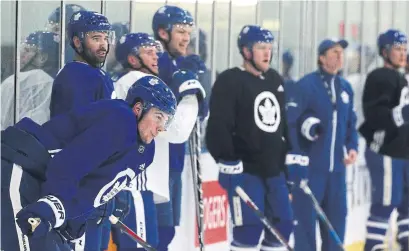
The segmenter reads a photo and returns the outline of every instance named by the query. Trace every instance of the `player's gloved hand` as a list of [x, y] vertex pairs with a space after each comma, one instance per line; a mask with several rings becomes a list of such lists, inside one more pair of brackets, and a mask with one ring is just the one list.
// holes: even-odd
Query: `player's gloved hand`
[[[36, 202], [29, 205], [25, 207], [17, 213], [16, 217], [16, 221], [20, 228], [23, 234], [34, 237], [34, 238], [44, 236], [53, 228], [58, 228], [64, 223], [65, 219], [65, 211], [62, 203], [56, 196], [49, 195], [40, 199]], [[28, 222], [30, 218], [39, 219], [40, 221], [38, 225], [33, 229], [32, 224]]]
[[207, 70], [205, 63], [201, 60], [200, 56], [195, 54], [192, 54], [185, 57], [181, 58], [179, 62], [178, 63], [179, 68], [189, 70], [199, 75], [203, 73]]
[[405, 124], [409, 123], [409, 87], [404, 87], [402, 90], [399, 105], [393, 109], [393, 117], [396, 124], [399, 127]]
[[235, 189], [237, 185], [242, 185], [243, 177], [243, 164], [240, 160], [236, 161], [227, 161], [219, 160], [218, 167], [219, 165], [219, 176], [218, 180], [221, 186], [229, 193], [234, 194]]
[[298, 186], [301, 180], [306, 179], [308, 179], [308, 173], [309, 157], [296, 153], [288, 153], [286, 157], [286, 164], [288, 167], [288, 175], [289, 181], [294, 183], [294, 185]]
[[205, 90], [204, 89], [201, 84], [198, 80], [198, 76], [194, 72], [187, 70], [179, 70], [175, 72], [174, 72], [172, 76], [172, 82], [170, 86], [170, 87], [175, 95], [176, 98], [179, 102], [184, 96], [189, 95], [197, 95], [199, 102], [201, 102], [206, 96]]
[[126, 190], [122, 190], [116, 195], [114, 199], [115, 201], [115, 207], [113, 213], [114, 216], [118, 218], [119, 218], [119, 220], [123, 221], [129, 213], [130, 211], [130, 204], [132, 201], [131, 195], [132, 196], [131, 192]]
[[311, 141], [313, 141], [317, 140], [322, 133], [323, 131], [322, 125], [320, 119], [319, 119], [310, 113], [306, 113], [305, 115], [301, 117], [301, 132], [303, 136], [307, 139]]
[[73, 241], [80, 238], [85, 234], [87, 221], [86, 221], [85, 217], [76, 217], [78, 218], [67, 220], [58, 230], [63, 237], [67, 240], [69, 241]]

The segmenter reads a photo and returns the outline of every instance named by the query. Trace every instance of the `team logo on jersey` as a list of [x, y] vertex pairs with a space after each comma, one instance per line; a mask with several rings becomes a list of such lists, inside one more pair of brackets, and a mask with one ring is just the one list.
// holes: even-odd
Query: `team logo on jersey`
[[268, 91], [264, 91], [257, 96], [254, 103], [254, 116], [256, 125], [263, 131], [271, 133], [276, 132], [280, 124], [281, 120], [281, 113], [280, 106], [276, 97], [273, 93]]
[[144, 152], [145, 148], [143, 145], [140, 145], [138, 148], [138, 152], [142, 154]]
[[343, 102], [343, 103], [348, 104], [349, 102], [349, 96], [344, 90], [341, 94], [341, 98]]
[[128, 168], [127, 169], [122, 171], [117, 174], [113, 180], [101, 188], [101, 189], [98, 193], [94, 201], [94, 207], [96, 208], [106, 203], [113, 198], [118, 193], [125, 188], [130, 181], [135, 177], [135, 173], [132, 169]]
[[149, 83], [153, 86], [158, 84], [159, 83], [158, 79], [154, 78], [151, 78], [149, 81]]

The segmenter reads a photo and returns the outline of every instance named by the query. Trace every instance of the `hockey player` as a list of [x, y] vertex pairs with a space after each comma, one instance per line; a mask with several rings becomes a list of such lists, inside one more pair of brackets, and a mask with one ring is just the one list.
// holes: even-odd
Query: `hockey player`
[[[110, 23], [106, 17], [96, 12], [88, 11], [78, 11], [73, 14], [67, 26], [67, 34], [71, 46], [76, 53], [74, 61], [66, 64], [59, 73], [54, 81], [50, 107], [51, 117], [67, 112], [75, 108], [80, 107], [101, 99], [109, 99], [115, 96], [112, 80], [109, 75], [101, 69], [104, 64], [112, 42], [114, 38]], [[77, 250], [81, 249], [84, 244], [87, 251], [105, 249], [108, 247], [109, 238], [101, 240], [103, 225], [109, 223], [108, 218], [104, 216], [110, 213], [113, 209], [113, 203], [111, 202], [104, 205], [99, 211], [95, 211], [95, 215], [91, 215], [88, 225], [85, 237], [85, 241], [82, 240], [76, 243]], [[100, 247], [95, 243], [101, 243]]]
[[[47, 24], [46, 29], [49, 31], [56, 33], [60, 36], [61, 36], [61, 9], [62, 8], [58, 7], [49, 15]], [[65, 19], [66, 27], [63, 27], [63, 32], [65, 32], [67, 28], [70, 19], [73, 14], [78, 11], [85, 11], [86, 9], [80, 5], [76, 4], [66, 4], [65, 7]], [[65, 58], [64, 63], [72, 62], [74, 58], [75, 54], [75, 51], [71, 48], [70, 44], [70, 40], [67, 36], [65, 40], [61, 42], [65, 42]]]
[[379, 35], [377, 43], [379, 55], [384, 59], [384, 66], [371, 72], [366, 79], [362, 101], [365, 120], [359, 130], [366, 140], [367, 148], [365, 154], [366, 162], [371, 176], [372, 190], [370, 215], [367, 222], [367, 233], [364, 251], [377, 251], [386, 249], [386, 245], [383, 244], [391, 212], [396, 208], [398, 212], [398, 229], [397, 240], [401, 246], [400, 250], [408, 250], [409, 218], [409, 100], [409, 85], [400, 69], [405, 68], [407, 53], [407, 36], [400, 31], [391, 29]]
[[76, 53], [74, 61], [67, 64], [61, 70], [55, 79], [52, 94], [50, 109], [52, 117], [70, 110], [75, 107], [81, 106], [100, 99], [110, 98], [113, 93], [113, 84], [108, 74], [101, 69], [105, 61], [109, 49], [109, 45], [112, 41], [113, 37], [110, 23], [106, 17], [96, 12], [86, 11], [80, 11], [75, 13], [69, 21], [67, 35], [70, 40], [70, 44]]
[[[134, 83], [129, 90], [125, 101], [119, 100], [102, 100], [73, 110], [52, 119], [41, 126], [26, 118], [2, 132], [2, 229], [8, 229], [2, 232], [1, 242], [3, 250], [38, 250], [58, 250], [55, 245], [78, 238], [84, 233], [86, 219], [95, 209], [108, 202], [120, 191], [139, 173], [141, 165], [149, 166], [153, 159], [154, 147], [153, 139], [169, 125], [176, 108], [176, 99], [168, 87], [159, 78], [152, 76], [145, 76]], [[29, 218], [39, 218], [40, 223], [34, 230], [29, 222]], [[51, 235], [64, 237], [51, 239]], [[55, 247], [45, 247], [48, 243]], [[13, 224], [15, 217], [17, 224]]]
[[[346, 203], [346, 173], [345, 166], [354, 163], [357, 157], [357, 141], [356, 116], [353, 107], [353, 92], [349, 83], [337, 73], [342, 69], [344, 48], [348, 47], [348, 42], [344, 40], [337, 41], [326, 39], [321, 42], [318, 48], [318, 70], [306, 75], [296, 83], [294, 88], [288, 93], [287, 110], [289, 133], [293, 152], [304, 153], [308, 154], [309, 160], [309, 166], [294, 164], [289, 165], [290, 178], [297, 186], [301, 180], [307, 179], [309, 187], [326, 214], [341, 242], [343, 242], [345, 230], [347, 208]], [[297, 223], [294, 234], [295, 240], [295, 250], [312, 251], [317, 250], [315, 234], [317, 214], [312, 204], [311, 198], [297, 187], [292, 191], [294, 216]], [[320, 224], [322, 243], [321, 250], [330, 251], [340, 250], [338, 244], [330, 234], [325, 224]], [[346, 152], [344, 157], [344, 147]]]
[[[159, 77], [174, 90], [178, 88], [187, 87], [188, 83], [192, 82], [194, 89], [201, 90], [191, 94], [197, 94], [197, 101], [191, 102], [198, 102], [198, 113], [201, 118], [205, 118], [207, 110], [204, 100], [205, 94], [202, 87], [198, 81], [189, 81], [180, 86], [181, 80], [174, 81], [175, 76], [186, 77], [185, 73], [180, 72], [178, 75], [174, 76], [174, 72], [182, 68], [186, 68], [191, 70], [195, 73], [204, 72], [204, 63], [200, 61], [198, 55], [192, 55], [186, 56], [191, 33], [193, 29], [193, 18], [189, 12], [178, 7], [166, 5], [157, 10], [153, 17], [152, 26], [155, 38], [162, 42], [165, 51], [159, 59]], [[163, 147], [169, 150], [169, 191], [170, 201], [156, 204], [158, 219], [158, 225], [159, 239], [158, 250], [168, 250], [168, 247], [175, 235], [175, 227], [180, 225], [181, 201], [181, 194], [182, 188], [181, 179], [181, 175], [184, 166], [185, 150], [185, 142], [181, 141], [176, 144], [169, 144]], [[191, 120], [187, 118], [181, 122], [193, 125], [197, 117], [197, 113]], [[182, 100], [187, 92], [178, 98], [178, 109], [183, 105]], [[187, 134], [187, 139], [192, 129], [186, 132]], [[193, 108], [189, 113], [196, 113]], [[167, 152], [164, 148], [162, 152]]]
[[294, 61], [294, 57], [291, 51], [289, 50], [287, 50], [283, 53], [282, 58], [283, 69], [283, 73], [282, 75], [285, 83], [294, 83], [294, 80], [292, 76], [291, 75], [291, 70], [293, 66]]
[[[158, 58], [162, 50], [161, 44], [148, 34], [144, 33], [130, 33], [121, 37], [116, 45], [115, 54], [116, 59], [120, 62], [124, 70], [123, 74], [119, 75], [119, 79], [115, 83], [115, 91], [117, 94], [117, 98], [125, 99], [127, 93], [133, 82], [145, 76], [154, 75], [158, 75]], [[140, 178], [135, 179], [132, 185], [125, 190], [121, 191], [117, 196], [115, 200], [115, 209], [113, 214], [117, 217], [121, 218], [125, 224], [145, 239], [151, 246], [155, 247], [158, 242], [157, 223], [156, 210], [151, 189], [147, 187], [147, 180], [151, 180], [144, 171]], [[144, 250], [143, 248], [139, 249], [132, 239], [113, 228], [113, 240], [117, 247], [117, 251], [132, 250]]]
[[[257, 205], [275, 225], [284, 238], [288, 240], [292, 230], [292, 211], [289, 199], [289, 191], [286, 184], [284, 159], [288, 149], [286, 132], [284, 84], [282, 79], [276, 71], [270, 68], [272, 55], [273, 37], [271, 32], [258, 26], [247, 25], [242, 28], [238, 38], [238, 46], [243, 59], [243, 65], [225, 71], [219, 75], [212, 89], [212, 95], [210, 99], [210, 115], [207, 126], [206, 141], [209, 151], [219, 166], [219, 182], [227, 190], [233, 221], [233, 239], [230, 250], [256, 250], [263, 230], [262, 222], [255, 216], [253, 211], [246, 206], [234, 192], [236, 186], [241, 186]], [[261, 250], [286, 250], [274, 236], [266, 230]]]
[[[50, 119], [50, 114], [49, 108], [51, 96], [52, 84], [58, 68], [58, 62], [59, 40], [58, 34], [41, 31], [37, 31], [29, 35], [22, 44], [20, 55], [19, 91], [17, 95], [19, 99], [18, 114], [17, 118], [29, 117], [37, 123], [42, 124]], [[14, 93], [15, 83], [15, 76], [11, 75], [1, 85], [1, 127], [4, 129], [14, 124], [14, 113], [15, 97]]]

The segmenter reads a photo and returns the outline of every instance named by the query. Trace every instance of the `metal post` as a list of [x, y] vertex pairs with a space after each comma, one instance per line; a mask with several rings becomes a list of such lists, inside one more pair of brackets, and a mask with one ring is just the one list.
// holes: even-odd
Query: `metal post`
[[216, 43], [217, 39], [216, 30], [216, 18], [217, 2], [215, 1], [213, 1], [212, 6], [212, 10], [211, 29], [211, 37], [212, 37], [210, 45], [211, 47], [211, 60], [210, 64], [211, 68], [211, 83], [215, 83], [214, 82], [216, 78]]
[[283, 52], [284, 48], [283, 49], [284, 44], [283, 39], [283, 22], [284, 24], [283, 15], [283, 2], [281, 1], [278, 2], [279, 6], [279, 14], [278, 16], [279, 24], [278, 47], [277, 53], [279, 54], [277, 56], [278, 64], [277, 64], [279, 72], [282, 73], [283, 69], [282, 70], [283, 66], [282, 63], [281, 56]]
[[234, 49], [234, 45], [232, 45], [232, 28], [233, 10], [233, 2], [234, 1], [230, 0], [229, 5], [229, 13], [228, 30], [228, 55], [227, 53], [228, 59], [228, 68], [231, 68], [232, 66], [232, 55], [231, 51], [233, 47]]
[[16, 0], [16, 4], [15, 29], [15, 40], [16, 44], [15, 49], [15, 58], [14, 67], [15, 71], [14, 80], [15, 84], [14, 95], [15, 106], [14, 107], [14, 124], [19, 121], [20, 117], [19, 118], [20, 104], [19, 98], [20, 90], [20, 59], [21, 37], [21, 29], [22, 23], [20, 18], [22, 17], [22, 5], [23, 1], [21, 0]]
[[66, 22], [69, 22], [69, 20], [66, 20], [65, 15], [66, 17], [65, 11], [66, 13], [66, 4], [64, 0], [62, 0], [60, 3], [60, 38], [59, 47], [61, 58], [60, 56], [59, 63], [59, 69], [61, 69], [65, 64], [65, 48], [66, 34], [65, 30], [66, 24]]

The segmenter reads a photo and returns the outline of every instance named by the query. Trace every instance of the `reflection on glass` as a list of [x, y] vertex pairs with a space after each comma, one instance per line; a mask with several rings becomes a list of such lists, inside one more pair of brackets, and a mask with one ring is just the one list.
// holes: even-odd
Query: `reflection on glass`
[[110, 46], [109, 52], [105, 63], [106, 71], [110, 74], [113, 79], [116, 79], [118, 75], [123, 69], [120, 63], [116, 60], [115, 55], [115, 49], [116, 45], [121, 37], [129, 33], [130, 29], [129, 23], [130, 13], [129, 9], [130, 7], [130, 1], [106, 1], [106, 12], [105, 14], [108, 19], [112, 25], [112, 28], [115, 34], [115, 40], [116, 40], [114, 44]]
[[[5, 129], [8, 126], [14, 124], [14, 119], [15, 115], [14, 111], [15, 105], [14, 99], [15, 93], [15, 85], [14, 70], [15, 57], [14, 53], [16, 48], [15, 33], [16, 33], [15, 26], [15, 21], [16, 3], [12, 1], [1, 1], [0, 3], [2, 19], [1, 26], [1, 49], [0, 53], [1, 59], [1, 84], [0, 88], [1, 92], [1, 130]], [[13, 100], [7, 100], [7, 98], [11, 98]]]
[[231, 58], [230, 67], [238, 66], [242, 65], [243, 59], [240, 53], [238, 48], [237, 43], [238, 36], [243, 26], [250, 24], [255, 24], [256, 6], [255, 4], [251, 4], [245, 5], [241, 4], [237, 4], [233, 1], [232, 10], [232, 18], [231, 22], [232, 26], [231, 34], [231, 42], [229, 46]]

